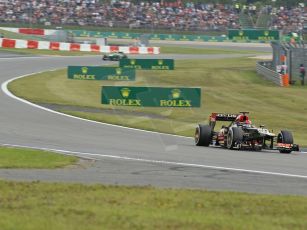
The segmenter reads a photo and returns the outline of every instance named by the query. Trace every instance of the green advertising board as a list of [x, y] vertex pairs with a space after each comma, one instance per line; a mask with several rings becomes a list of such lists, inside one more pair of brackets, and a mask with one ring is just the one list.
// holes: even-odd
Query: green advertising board
[[248, 41], [252, 40], [261, 41], [268, 41], [279, 40], [279, 31], [277, 30], [262, 30], [252, 29], [234, 30], [230, 29], [229, 31], [228, 29], [228, 36], [230, 40], [237, 41]]
[[111, 38], [118, 39], [119, 37], [119, 33], [113, 32], [107, 32], [106, 36], [107, 38]]
[[222, 42], [227, 40], [229, 39], [225, 36], [216, 36], [198, 35], [183, 35], [165, 34], [151, 34], [149, 38], [151, 40], [160, 40], [179, 41], [209, 41]]
[[[178, 41], [217, 41], [221, 42], [227, 40], [227, 37], [222, 36], [218, 36], [196, 35], [188, 35], [168, 34], [148, 34], [149, 40], [157, 40]], [[66, 31], [76, 37], [86, 37], [105, 38], [126, 39], [138, 39], [140, 38], [142, 34], [141, 33], [137, 33], [115, 32], [102, 32], [96, 31], [76, 30], [68, 30]]]
[[174, 70], [174, 60], [172, 59], [129, 59], [125, 58], [127, 59], [120, 59], [119, 64], [120, 67], [125, 68], [130, 68], [142, 70]]
[[300, 35], [299, 37], [299, 34], [295, 32], [291, 32], [286, 35], [282, 36], [281, 41], [287, 42], [291, 42], [296, 41], [294, 42], [299, 42], [303, 39]]
[[87, 80], [105, 80], [124, 81], [134, 81], [135, 79], [135, 69], [128, 68], [113, 67], [91, 66], [68, 66], [67, 73], [67, 75], [69, 79]]
[[127, 106], [150, 107], [177, 107], [181, 108], [200, 107], [201, 95], [201, 88], [190, 88], [168, 87], [150, 87], [110, 86], [103, 86], [101, 92], [101, 103], [114, 106]]

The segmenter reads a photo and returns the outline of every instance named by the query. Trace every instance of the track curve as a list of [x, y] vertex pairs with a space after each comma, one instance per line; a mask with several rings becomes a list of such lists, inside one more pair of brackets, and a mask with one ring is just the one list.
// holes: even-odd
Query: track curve
[[[0, 178], [28, 180], [68, 181], [73, 182], [137, 185], [149, 185], [166, 187], [203, 188], [213, 190], [226, 190], [263, 193], [292, 194], [302, 194], [307, 195], [307, 154], [297, 153], [289, 155], [272, 152], [261, 152], [231, 151], [215, 148], [205, 148], [195, 147], [192, 139], [150, 132], [147, 132], [72, 118], [36, 108], [10, 97], [1, 90], [0, 97], [0, 106], [1, 110], [0, 123], [0, 144], [18, 145], [59, 150], [82, 156], [90, 157], [97, 160], [92, 166], [84, 169], [32, 170], [0, 170]], [[88, 57], [38, 57], [0, 58], [1, 83], [13, 78], [37, 72], [66, 67], [68, 65], [101, 65], [100, 57], [95, 56]]]

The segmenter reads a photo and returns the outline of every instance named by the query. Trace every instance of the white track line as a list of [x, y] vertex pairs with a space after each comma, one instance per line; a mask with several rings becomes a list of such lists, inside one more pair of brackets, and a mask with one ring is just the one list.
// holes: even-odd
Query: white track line
[[88, 158], [92, 157], [89, 159], [100, 160], [96, 158], [107, 158], [120, 160], [133, 161], [148, 163], [160, 164], [165, 165], [173, 165], [178, 166], [198, 168], [202, 168], [218, 170], [226, 170], [230, 171], [250, 173], [267, 175], [278, 176], [292, 177], [295, 178], [307, 179], [307, 175], [302, 175], [285, 173], [271, 172], [267, 171], [251, 170], [238, 168], [234, 168], [217, 166], [197, 164], [189, 163], [177, 162], [157, 160], [153, 160], [140, 158], [135, 158], [112, 155], [109, 155], [90, 153], [73, 151], [57, 149], [35, 147], [19, 145], [9, 144], [0, 144], [2, 146], [10, 147], [25, 148], [35, 149], [40, 150], [49, 151], [66, 154], [67, 155], [71, 155], [80, 156]]
[[[18, 54], [13, 54], [12, 56], [2, 57], [0, 57], [0, 61], [3, 60], [20, 59], [30, 59], [28, 58], [36, 59], [44, 57], [53, 57], [57, 58], [55, 57], [68, 58], [66, 59], [71, 58], [78, 58], [78, 56], [70, 56], [54, 55], [49, 55], [45, 54], [47, 55], [33, 56], [18, 56]], [[82, 55], [82, 57], [98, 57], [96, 56], [100, 57], [100, 55]], [[20, 55], [22, 55], [21, 53]], [[15, 55], [17, 56], [14, 56]]]
[[10, 57], [0, 57], [0, 62], [1, 60], [5, 60], [20, 59], [25, 59], [34, 58], [32, 59], [37, 58], [39, 57], [27, 56], [12, 56]]
[[57, 69], [53, 69], [51, 70], [36, 72], [32, 73], [13, 78], [2, 83], [1, 88], [4, 93], [8, 96], [17, 100], [24, 103], [37, 108], [53, 113], [63, 116], [80, 120], [97, 124], [110, 126], [115, 127], [143, 132], [151, 133], [155, 134], [172, 136], [176, 137], [192, 139], [192, 137], [187, 137], [178, 135], [162, 133], [134, 128], [117, 125], [90, 120], [83, 118], [78, 117], [71, 115], [66, 114], [56, 111], [49, 109], [26, 100], [18, 97], [13, 94], [9, 91], [7, 87], [9, 83], [15, 80], [32, 75], [50, 71], [54, 71]]
[[[91, 153], [76, 152], [74, 151], [45, 148], [25, 146], [9, 144], [1, 144], [4, 146], [18, 147], [31, 148], [43, 150], [47, 150], [67, 154], [74, 154], [80, 156], [100, 157], [117, 159], [134, 161], [150, 163], [157, 163], [162, 164], [183, 166], [188, 167], [207, 168], [211, 169], [224, 170], [244, 172], [261, 174], [283, 176], [301, 178], [307, 179], [307, 176], [303, 175], [290, 174], [284, 173], [271, 172], [254, 170], [243, 169], [237, 168], [232, 168], [216, 166], [196, 164], [176, 162], [164, 161], [136, 158], [125, 157], [112, 155], [103, 155]], [[7, 85], [14, 80], [22, 78], [27, 76], [44, 72], [48, 71], [42, 71], [43, 72], [38, 72], [24, 75], [8, 80], [2, 83], [1, 88], [6, 95], [17, 100], [32, 106], [49, 112], [68, 117], [84, 121], [116, 127], [133, 130], [150, 133], [166, 135], [179, 137], [184, 138], [192, 138], [190, 137], [185, 137], [181, 136], [150, 131], [132, 128], [116, 125], [94, 121], [69, 115], [62, 113], [40, 106], [18, 97], [14, 95], [8, 90]], [[48, 70], [53, 71], [55, 70]]]
[[[7, 87], [9, 83], [15, 80], [35, 74], [39, 74], [45, 72], [58, 70], [56, 69], [50, 69], [52, 70], [48, 70], [37, 72], [35, 72], [17, 77], [6, 81], [1, 84], [1, 88], [4, 93], [8, 96], [19, 101], [34, 107], [53, 113], [63, 116], [80, 120], [97, 124], [104, 125], [126, 129], [156, 134], [165, 135], [183, 138], [192, 139], [194, 138], [192, 137], [187, 137], [178, 135], [162, 133], [158, 132], [145, 130], [117, 125], [107, 123], [99, 122], [82, 118], [52, 110], [38, 105], [24, 99], [18, 97], [13, 94], [9, 91]], [[307, 153], [307, 152], [300, 152], [303, 153]]]

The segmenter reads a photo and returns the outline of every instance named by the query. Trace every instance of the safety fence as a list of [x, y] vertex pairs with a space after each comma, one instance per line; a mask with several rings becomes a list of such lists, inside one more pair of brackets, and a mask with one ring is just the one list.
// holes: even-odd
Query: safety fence
[[0, 47], [7, 48], [15, 48], [34, 49], [47, 50], [70, 51], [93, 52], [103, 53], [122, 52], [128, 54], [160, 54], [160, 47], [145, 47], [123, 46], [102, 46], [94, 44], [82, 44], [76, 43], [54, 42], [44, 41], [28, 40], [14, 39], [0, 38]]
[[282, 67], [285, 69], [289, 76], [289, 81], [291, 84], [295, 84], [295, 82], [303, 80], [300, 77], [300, 66], [302, 65], [306, 67], [307, 65], [307, 45], [306, 43], [305, 45], [303, 41], [297, 41], [287, 42], [281, 41], [283, 42], [271, 42], [271, 45], [273, 49], [273, 58], [272, 69], [276, 70], [277, 72], [281, 72], [278, 70]]
[[[152, 40], [181, 41], [192, 41], [215, 42], [225, 42], [229, 41], [236, 42], [246, 42], [267, 43], [271, 41], [275, 41], [280, 39], [279, 31], [273, 30], [247, 29], [239, 30], [228, 30], [228, 35], [211, 36], [207, 35], [196, 35], [174, 34], [167, 34], [147, 33], [146, 36], [148, 40]], [[102, 32], [98, 31], [78, 30], [60, 30], [44, 29], [22, 28], [16, 28], [0, 27], [0, 29], [9, 31], [17, 33], [46, 36], [54, 35], [60, 31], [65, 31], [68, 35], [73, 37], [92, 38], [132, 39], [141, 39], [139, 38], [145, 34], [143, 33], [117, 32]]]
[[268, 80], [271, 81], [280, 86], [288, 86], [289, 84], [289, 79], [286, 74], [284, 75], [281, 74], [271, 69], [272, 65], [272, 62], [270, 61], [258, 61], [256, 65], [256, 69], [257, 73], [263, 76]]

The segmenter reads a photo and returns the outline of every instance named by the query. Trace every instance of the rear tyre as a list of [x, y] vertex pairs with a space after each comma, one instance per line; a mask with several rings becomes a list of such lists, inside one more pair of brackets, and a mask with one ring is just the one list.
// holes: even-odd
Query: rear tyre
[[[291, 132], [286, 130], [280, 130], [282, 131], [278, 134], [277, 139], [277, 143], [289, 144], [293, 144], [294, 140], [293, 142], [293, 136]], [[279, 150], [280, 153], [290, 153], [293, 151], [291, 150]]]
[[243, 138], [243, 133], [242, 129], [241, 129], [237, 127], [234, 127], [230, 128], [228, 133], [227, 136], [227, 148], [229, 149], [233, 149], [237, 144], [242, 142]]
[[209, 146], [211, 144], [212, 140], [212, 130], [210, 126], [208, 125], [200, 125], [200, 124], [196, 127], [195, 134], [195, 144], [198, 146]]

